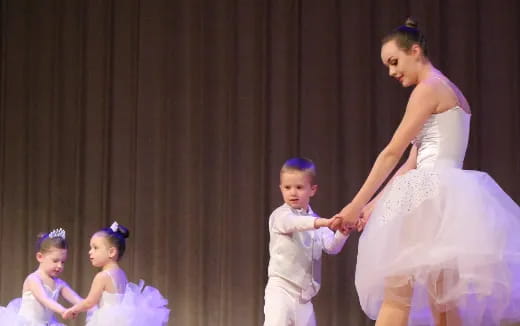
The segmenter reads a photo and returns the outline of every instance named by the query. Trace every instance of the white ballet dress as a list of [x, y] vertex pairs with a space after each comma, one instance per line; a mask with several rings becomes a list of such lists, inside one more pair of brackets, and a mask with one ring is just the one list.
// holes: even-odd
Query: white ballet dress
[[444, 112], [432, 115], [427, 121], [414, 142], [418, 149], [417, 167], [394, 179], [385, 189], [372, 214], [360, 238], [355, 282], [362, 308], [371, 319], [376, 319], [384, 298], [410, 306], [409, 325], [434, 325], [431, 307], [440, 312], [455, 312], [462, 320], [462, 325], [474, 326], [479, 325], [487, 326], [498, 325], [505, 321], [520, 320], [520, 208], [496, 183], [489, 175], [483, 172], [461, 169], [469, 137], [470, 115], [458, 106]]
[[127, 283], [117, 284], [109, 271], [105, 271], [111, 278], [119, 293], [111, 293], [103, 291], [100, 301], [98, 305], [98, 309], [94, 310], [87, 318], [86, 326], [162, 326], [168, 324], [169, 314], [169, 310], [166, 306], [168, 302], [155, 287], [148, 286], [144, 287], [144, 282], [141, 280], [138, 285], [133, 283]]
[[[57, 322], [53, 311], [45, 307], [36, 299], [31, 291], [24, 291], [22, 297], [13, 300], [5, 307], [0, 307], [0, 325], [19, 326], [63, 326], [63, 324]], [[49, 297], [57, 301], [64, 283], [57, 281], [56, 286], [54, 290], [44, 283], [42, 282], [43, 289]]]

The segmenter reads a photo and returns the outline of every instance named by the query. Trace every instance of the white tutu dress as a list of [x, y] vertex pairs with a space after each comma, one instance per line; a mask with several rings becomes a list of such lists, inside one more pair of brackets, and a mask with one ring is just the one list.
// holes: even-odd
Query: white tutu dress
[[[36, 299], [31, 291], [24, 291], [21, 298], [14, 299], [10, 302], [7, 307], [0, 307], [0, 326], [63, 326], [64, 325], [56, 321], [53, 311], [45, 307]], [[54, 290], [50, 289], [47, 285], [42, 282], [43, 288], [47, 295], [54, 300], [57, 300], [60, 294], [63, 284], [59, 279], [56, 283], [56, 287]]]
[[364, 231], [360, 238], [355, 282], [362, 308], [370, 318], [376, 319], [384, 298], [410, 305], [409, 325], [434, 325], [431, 309], [432, 303], [437, 311], [448, 311], [456, 307], [464, 325], [473, 326], [482, 325], [487, 326], [498, 325], [502, 322], [520, 320], [520, 208], [486, 173], [461, 169], [468, 142], [470, 115], [458, 106], [443, 113], [432, 115], [414, 141], [418, 149], [417, 168], [395, 178], [388, 186], [378, 202]]
[[111, 277], [114, 284], [120, 293], [111, 293], [104, 291], [101, 298], [97, 310], [93, 311], [87, 318], [86, 326], [158, 326], [167, 325], [169, 316], [169, 309], [165, 307], [168, 302], [160, 293], [156, 288], [149, 286], [144, 287], [144, 282], [141, 280], [138, 285], [133, 283], [123, 284], [117, 284], [109, 271], [104, 271]]

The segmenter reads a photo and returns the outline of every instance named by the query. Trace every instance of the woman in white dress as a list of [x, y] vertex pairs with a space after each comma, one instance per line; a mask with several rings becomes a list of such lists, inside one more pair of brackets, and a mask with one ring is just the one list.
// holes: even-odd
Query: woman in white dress
[[[377, 320], [376, 325], [498, 325], [505, 321], [519, 320], [520, 260], [520, 208], [486, 173], [461, 169], [467, 146], [471, 114], [469, 104], [459, 89], [429, 61], [424, 37], [413, 20], [408, 19], [405, 24], [392, 31], [382, 42], [381, 58], [390, 75], [404, 87], [415, 86], [411, 94], [402, 120], [389, 143], [378, 156], [367, 179], [355, 197], [338, 214], [333, 228], [356, 226], [364, 231], [360, 239], [356, 272], [356, 286], [362, 308], [369, 317]], [[412, 144], [408, 160], [395, 174], [386, 187], [371, 201], [372, 197], [391, 173], [410, 143]]]

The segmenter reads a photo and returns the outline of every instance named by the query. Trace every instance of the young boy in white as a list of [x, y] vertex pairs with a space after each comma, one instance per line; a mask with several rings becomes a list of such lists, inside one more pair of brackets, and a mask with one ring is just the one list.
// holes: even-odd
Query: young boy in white
[[315, 180], [316, 175], [314, 163], [308, 159], [300, 158], [292, 158], [285, 162], [280, 172], [280, 189], [285, 203], [273, 211], [269, 219], [269, 226], [270, 240], [269, 246], [270, 258], [268, 269], [268, 281], [265, 290], [265, 300], [264, 311], [265, 319], [264, 326], [312, 326], [316, 325], [314, 310], [311, 300], [319, 291], [321, 279], [321, 259], [322, 251], [332, 254], [337, 254], [342, 248], [349, 234], [348, 230], [338, 231], [334, 233], [327, 228], [332, 224], [332, 219], [320, 218], [314, 213], [309, 205], [310, 199], [316, 193], [317, 187]]

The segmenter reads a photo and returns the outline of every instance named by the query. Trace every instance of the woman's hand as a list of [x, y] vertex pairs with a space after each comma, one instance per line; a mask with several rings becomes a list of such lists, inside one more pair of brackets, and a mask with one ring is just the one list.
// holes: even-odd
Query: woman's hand
[[352, 202], [347, 205], [338, 213], [332, 218], [336, 219], [332, 222], [331, 228], [336, 230], [341, 229], [351, 229], [357, 227], [359, 218], [361, 214], [362, 208], [358, 205]]
[[373, 202], [371, 202], [368, 204], [362, 209], [360, 217], [358, 221], [357, 228], [358, 232], [361, 232], [364, 228], [368, 221], [371, 215], [375, 205]]

